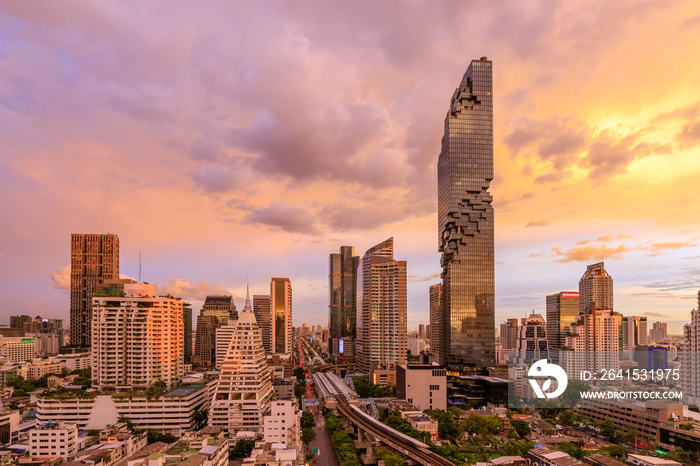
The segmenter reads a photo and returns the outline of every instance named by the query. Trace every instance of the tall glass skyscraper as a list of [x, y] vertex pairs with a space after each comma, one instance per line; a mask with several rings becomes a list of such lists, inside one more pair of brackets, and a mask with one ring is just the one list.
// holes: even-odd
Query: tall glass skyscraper
[[442, 283], [440, 363], [479, 367], [489, 366], [495, 364], [494, 243], [494, 213], [491, 196], [488, 190], [493, 177], [493, 117], [492, 94], [492, 62], [483, 57], [472, 61], [452, 97], [445, 121], [445, 128], [438, 164], [438, 216], [439, 250], [442, 254]]
[[359, 257], [354, 255], [354, 248], [349, 246], [342, 246], [339, 253], [330, 253], [329, 266], [329, 334], [331, 339], [329, 349], [331, 355], [340, 355], [341, 343], [342, 339], [343, 356], [354, 357], [354, 349], [356, 334], [356, 290], [357, 286], [356, 275]]
[[277, 278], [273, 277], [271, 281], [271, 344], [273, 353], [292, 353], [292, 288], [289, 278]]
[[550, 349], [560, 349], [564, 344], [566, 331], [567, 327], [574, 325], [579, 316], [579, 292], [560, 292], [558, 293], [546, 296], [546, 319], [548, 344]]

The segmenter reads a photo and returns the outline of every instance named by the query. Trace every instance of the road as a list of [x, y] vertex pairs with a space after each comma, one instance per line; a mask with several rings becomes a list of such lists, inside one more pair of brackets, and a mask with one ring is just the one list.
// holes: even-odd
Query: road
[[326, 419], [321, 415], [315, 415], [316, 424], [313, 428], [316, 434], [316, 439], [310, 443], [309, 449], [315, 448], [319, 448], [320, 456], [317, 456], [317, 465], [341, 466], [337, 456], [332, 448], [332, 443], [329, 430], [326, 425]]

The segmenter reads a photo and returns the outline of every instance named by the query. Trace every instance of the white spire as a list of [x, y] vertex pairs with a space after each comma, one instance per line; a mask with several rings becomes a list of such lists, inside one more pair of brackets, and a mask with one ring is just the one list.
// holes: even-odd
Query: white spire
[[246, 298], [244, 307], [243, 311], [246, 312], [252, 312], [252, 308], [250, 300], [249, 288], [248, 273], [247, 276], [247, 281]]

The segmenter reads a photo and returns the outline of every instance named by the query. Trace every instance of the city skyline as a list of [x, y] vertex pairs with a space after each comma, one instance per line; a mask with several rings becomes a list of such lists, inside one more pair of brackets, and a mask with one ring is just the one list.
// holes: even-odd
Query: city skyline
[[[0, 88], [0, 191], [5, 199], [0, 214], [9, 221], [0, 234], [0, 295], [11, 313], [69, 319], [70, 233], [118, 234], [120, 241], [120, 273], [138, 278], [138, 252], [142, 251], [142, 278], [164, 292], [185, 298], [197, 312], [207, 294], [231, 294], [242, 308], [248, 272], [253, 294], [266, 294], [271, 276], [287, 276], [294, 284], [294, 324], [328, 324], [328, 256], [344, 244], [364, 247], [392, 236], [408, 271], [408, 328], [429, 322], [429, 286], [438, 282], [436, 171], [444, 112], [455, 83], [473, 57], [487, 56], [494, 61], [494, 173], [496, 326], [507, 318], [545, 312], [547, 295], [574, 288], [587, 264], [602, 261], [615, 280], [615, 311], [669, 323], [669, 333], [679, 335], [696, 304], [698, 243], [700, 111], [697, 11], [692, 2], [640, 6], [633, 2], [553, 5], [517, 3], [506, 11], [490, 5], [456, 9], [438, 4], [389, 11], [382, 6], [354, 5], [267, 9], [258, 5], [165, 12], [140, 4], [140, 17], [163, 20], [160, 28], [137, 28], [124, 5], [66, 5], [35, 11], [18, 1], [0, 4], [1, 67]], [[216, 37], [184, 33], [190, 23], [198, 30], [218, 30]], [[327, 26], [339, 17], [354, 33]]]

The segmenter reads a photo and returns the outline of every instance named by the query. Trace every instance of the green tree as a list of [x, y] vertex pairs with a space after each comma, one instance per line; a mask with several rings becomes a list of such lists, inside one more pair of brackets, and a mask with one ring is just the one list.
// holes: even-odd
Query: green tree
[[303, 428], [301, 432], [301, 439], [304, 444], [307, 445], [316, 438], [316, 434], [312, 427], [308, 427], [307, 428]]
[[456, 464], [462, 464], [464, 457], [464, 455], [460, 453], [459, 447], [455, 445], [439, 446], [433, 445], [429, 448], [432, 451], [446, 459]]
[[237, 441], [233, 448], [232, 447], [229, 453], [229, 459], [241, 459], [249, 457], [251, 453], [255, 446], [255, 440], [249, 439], [242, 439]]
[[100, 434], [100, 430], [98, 429], [91, 429], [87, 430], [87, 435], [90, 436], [99, 436]]
[[691, 457], [690, 453], [685, 451], [682, 447], [676, 447], [675, 451], [669, 452], [669, 459], [682, 463], [689, 464], [691, 463]]
[[377, 460], [385, 462], [385, 466], [405, 466], [405, 459], [398, 453], [392, 451], [385, 448], [383, 448], [377, 452], [376, 456]]
[[147, 440], [149, 444], [157, 442], [173, 443], [179, 439], [171, 434], [163, 434], [153, 429], [147, 429]]
[[513, 428], [521, 439], [526, 437], [530, 435], [531, 431], [530, 424], [523, 420], [517, 419], [512, 419], [510, 422]]
[[623, 461], [627, 459], [628, 450], [621, 446], [617, 445], [611, 445], [607, 446], [601, 446], [598, 452], [615, 459], [619, 459]]
[[458, 419], [452, 412], [443, 410], [425, 410], [424, 412], [437, 420], [438, 424], [438, 433], [440, 438], [457, 441], [462, 433], [462, 426], [459, 424]]
[[301, 416], [301, 421], [300, 419], [301, 427], [302, 429], [307, 428], [311, 428], [316, 424], [313, 413], [309, 411], [304, 411]]
[[559, 398], [563, 406], [567, 408], [573, 408], [578, 405], [581, 400], [580, 392], [590, 391], [590, 386], [584, 382], [579, 380], [569, 380], [567, 387], [563, 394]]
[[127, 429], [133, 432], [135, 428], [133, 423], [131, 419], [129, 417], [125, 416], [120, 416], [118, 419], [118, 423], [125, 423], [127, 427]]
[[616, 428], [614, 424], [610, 419], [605, 419], [600, 425], [600, 434], [609, 440], [613, 441], [616, 437]]
[[208, 420], [208, 410], [204, 409], [205, 410], [195, 410], [192, 415], [192, 417], [195, 422], [195, 429], [200, 429], [206, 425]]
[[582, 460], [585, 454], [582, 445], [572, 442], [564, 442], [558, 445], [558, 450], [562, 451], [579, 460]]

